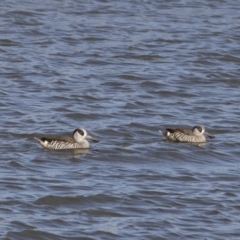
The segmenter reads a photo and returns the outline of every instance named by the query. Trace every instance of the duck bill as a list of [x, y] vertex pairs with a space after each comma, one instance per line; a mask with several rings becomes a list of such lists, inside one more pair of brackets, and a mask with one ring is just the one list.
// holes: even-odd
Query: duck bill
[[210, 134], [207, 132], [203, 133], [208, 137], [211, 138], [215, 138], [215, 136]]
[[86, 138], [91, 140], [95, 142], [99, 142], [100, 140], [89, 135], [88, 134]]

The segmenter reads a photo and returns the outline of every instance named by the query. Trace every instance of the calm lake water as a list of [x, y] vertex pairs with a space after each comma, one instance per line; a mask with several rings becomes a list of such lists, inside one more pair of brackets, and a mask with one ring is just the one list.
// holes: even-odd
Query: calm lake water
[[[240, 239], [240, 132], [239, 128], [240, 110], [240, 1], [227, 0], [219, 1], [193, 1], [188, 0], [172, 1], [99, 0], [89, 1], [67, 0], [40, 1], [32, 0], [3, 0], [0, 4], [0, 87], [0, 130], [1, 143], [0, 166], [0, 239], [74, 239], [96, 240], [129, 239], [134, 240], [205, 239]], [[77, 127], [84, 127], [92, 135], [102, 140], [98, 143], [91, 143], [91, 149], [84, 152], [72, 151], [54, 151], [43, 149], [34, 138], [44, 135], [70, 135]], [[209, 133], [215, 135], [216, 139], [208, 139], [207, 143], [201, 146], [168, 142], [158, 131], [168, 127], [192, 127], [197, 124], [203, 124]]]

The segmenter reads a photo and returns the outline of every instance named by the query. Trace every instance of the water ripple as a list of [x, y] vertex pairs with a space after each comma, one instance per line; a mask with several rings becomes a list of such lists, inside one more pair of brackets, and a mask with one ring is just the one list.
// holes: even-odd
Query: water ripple
[[[22, 2], [2, 0], [0, 51], [1, 78], [0, 101], [1, 115], [0, 122], [1, 154], [0, 163], [1, 179], [1, 235], [3, 239], [202, 239], [237, 239], [239, 235], [239, 176], [240, 136], [238, 132], [239, 120], [239, 26], [238, 1], [197, 1], [193, 3], [189, 1], [142, 1], [137, 4], [133, 1], [101, 1], [81, 2], [73, 0], [58, 1]], [[50, 151], [42, 148], [33, 137], [47, 135], [70, 135], [76, 127], [84, 127], [101, 141], [85, 151]], [[180, 126], [190, 128], [201, 123], [215, 138], [200, 146], [169, 142], [158, 132], [168, 127]]]

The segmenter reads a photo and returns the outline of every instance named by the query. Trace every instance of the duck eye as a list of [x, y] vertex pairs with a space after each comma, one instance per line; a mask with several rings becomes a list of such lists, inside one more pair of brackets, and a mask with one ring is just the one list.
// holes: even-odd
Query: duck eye
[[84, 136], [84, 132], [80, 129], [78, 129], [78, 133], [82, 136]]

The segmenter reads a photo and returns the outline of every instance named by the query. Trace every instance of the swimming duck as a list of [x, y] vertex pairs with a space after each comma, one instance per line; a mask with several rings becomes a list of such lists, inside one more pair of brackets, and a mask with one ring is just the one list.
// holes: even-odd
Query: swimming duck
[[214, 138], [214, 136], [209, 134], [205, 129], [204, 126], [198, 125], [196, 126], [194, 126], [192, 130], [188, 129], [178, 128], [167, 128], [165, 132], [160, 131], [168, 140], [176, 142], [199, 143], [204, 143], [206, 142], [206, 138], [205, 135], [211, 138]]
[[88, 139], [92, 140], [96, 142], [99, 142], [99, 140], [90, 136], [85, 129], [81, 128], [77, 128], [79, 129], [75, 129], [72, 135], [72, 137], [64, 136], [53, 137], [51, 136], [47, 137], [43, 137], [39, 138], [41, 139], [35, 138], [44, 148], [51, 149], [59, 150], [62, 149], [85, 149], [89, 148], [89, 142], [86, 140]]

